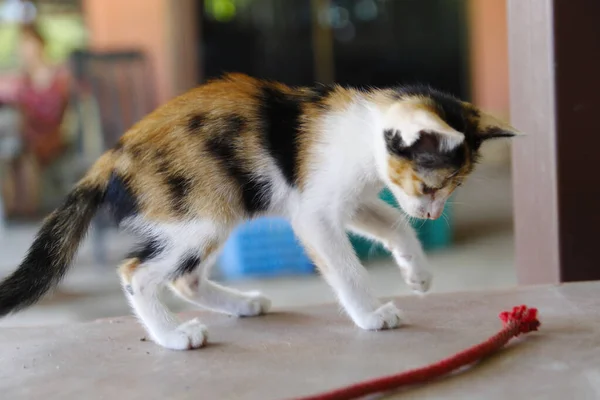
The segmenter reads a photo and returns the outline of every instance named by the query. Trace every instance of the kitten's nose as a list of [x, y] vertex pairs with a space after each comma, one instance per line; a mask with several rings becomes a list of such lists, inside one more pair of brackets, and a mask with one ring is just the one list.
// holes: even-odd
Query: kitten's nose
[[427, 212], [427, 219], [435, 220], [441, 217], [442, 211], [443, 213], [443, 208], [433, 208], [431, 211]]

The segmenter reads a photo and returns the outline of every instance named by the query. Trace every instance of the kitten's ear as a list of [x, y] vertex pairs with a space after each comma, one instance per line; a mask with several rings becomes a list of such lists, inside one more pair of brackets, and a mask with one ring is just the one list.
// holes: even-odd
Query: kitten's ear
[[440, 139], [438, 142], [441, 150], [450, 150], [461, 144], [465, 138], [463, 134], [455, 130], [446, 123], [439, 115], [422, 104], [409, 102], [399, 102], [391, 105], [386, 115], [384, 130], [391, 130], [399, 133], [405, 145], [410, 146], [416, 142], [422, 135], [434, 135]]
[[478, 133], [479, 137], [483, 140], [498, 138], [509, 138], [517, 136], [523, 136], [525, 135], [508, 123], [486, 112], [481, 111], [479, 112]]

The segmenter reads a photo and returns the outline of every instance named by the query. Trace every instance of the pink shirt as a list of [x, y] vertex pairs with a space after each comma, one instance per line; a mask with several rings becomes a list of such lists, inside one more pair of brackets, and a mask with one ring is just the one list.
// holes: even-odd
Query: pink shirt
[[13, 93], [5, 93], [2, 100], [13, 104], [20, 110], [22, 117], [22, 123], [21, 132], [27, 148], [44, 164], [55, 158], [63, 149], [62, 133], [60, 129], [63, 117], [68, 103], [70, 78], [66, 69], [57, 69], [51, 82], [46, 88], [35, 88], [28, 76], [24, 76], [17, 81]]

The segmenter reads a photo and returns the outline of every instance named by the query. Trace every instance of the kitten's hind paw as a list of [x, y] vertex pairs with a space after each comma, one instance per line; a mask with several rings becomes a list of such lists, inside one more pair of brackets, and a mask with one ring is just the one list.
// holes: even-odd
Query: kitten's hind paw
[[207, 331], [205, 326], [196, 318], [195, 318], [180, 325], [172, 331], [162, 334], [155, 338], [155, 341], [160, 345], [166, 348], [174, 350], [188, 350], [195, 349], [205, 346], [207, 339]]
[[257, 291], [244, 293], [247, 297], [242, 303], [239, 308], [238, 316], [243, 317], [250, 317], [265, 314], [270, 310], [271, 304], [270, 299], [266, 297]]

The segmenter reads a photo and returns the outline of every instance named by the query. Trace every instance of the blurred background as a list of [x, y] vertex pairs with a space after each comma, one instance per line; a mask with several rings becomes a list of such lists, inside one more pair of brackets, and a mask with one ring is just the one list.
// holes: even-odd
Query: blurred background
[[[0, 0], [0, 278], [15, 269], [30, 244], [43, 217], [51, 211], [106, 147], [111, 147], [125, 130], [160, 103], [223, 72], [242, 72], [295, 85], [311, 85], [315, 82], [378, 86], [421, 82], [450, 92], [504, 118], [508, 118], [508, 56], [505, 0], [40, 0], [36, 1]], [[442, 220], [414, 224], [427, 250], [435, 277], [433, 291], [478, 290], [516, 285], [513, 261], [512, 204], [509, 142], [486, 143], [480, 168], [451, 201]], [[284, 220], [265, 219], [242, 225], [231, 237], [215, 270], [215, 278], [242, 289], [261, 289], [274, 300], [275, 308], [334, 301], [333, 294], [318, 276]], [[99, 215], [80, 251], [75, 267], [56, 293], [29, 310], [0, 321], [0, 326], [53, 324], [129, 314], [114, 270], [134, 239], [118, 232], [103, 215]], [[396, 267], [382, 248], [353, 237], [354, 248], [372, 274], [376, 290], [383, 296], [409, 294]], [[186, 305], [170, 300], [176, 310], [186, 309]], [[385, 191], [381, 197], [393, 203]]]

